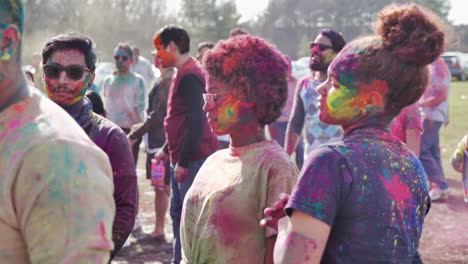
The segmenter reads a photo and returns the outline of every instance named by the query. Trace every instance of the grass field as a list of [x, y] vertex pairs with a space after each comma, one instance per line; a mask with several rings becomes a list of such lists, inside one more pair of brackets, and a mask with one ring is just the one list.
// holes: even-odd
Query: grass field
[[451, 83], [449, 98], [449, 123], [446, 127], [442, 127], [440, 134], [440, 144], [442, 159], [444, 170], [448, 178], [454, 179], [461, 182], [461, 175], [453, 170], [450, 162], [450, 158], [457, 144], [464, 135], [468, 133], [468, 82], [463, 82], [455, 81]]

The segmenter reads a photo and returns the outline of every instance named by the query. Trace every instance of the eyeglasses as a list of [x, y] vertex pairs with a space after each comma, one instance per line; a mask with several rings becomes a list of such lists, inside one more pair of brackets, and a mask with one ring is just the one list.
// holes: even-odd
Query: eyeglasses
[[114, 58], [116, 61], [122, 59], [120, 60], [126, 61], [130, 58], [129, 57], [124, 55], [120, 56], [122, 55], [118, 55], [114, 56]]
[[310, 49], [312, 49], [316, 47], [318, 47], [321, 51], [325, 51], [327, 49], [333, 49], [333, 47], [329, 45], [316, 43], [312, 42], [310, 44]]
[[230, 92], [226, 92], [224, 93], [220, 93], [216, 94], [206, 93], [203, 94], [203, 98], [206, 104], [209, 105], [213, 105], [217, 103], [219, 99], [225, 97]]
[[45, 76], [48, 78], [53, 79], [58, 79], [63, 71], [65, 71], [67, 75], [68, 78], [72, 80], [80, 80], [83, 76], [85, 71], [90, 72], [92, 72], [90, 70], [82, 65], [76, 65], [64, 66], [57, 64], [48, 64], [43, 66]]

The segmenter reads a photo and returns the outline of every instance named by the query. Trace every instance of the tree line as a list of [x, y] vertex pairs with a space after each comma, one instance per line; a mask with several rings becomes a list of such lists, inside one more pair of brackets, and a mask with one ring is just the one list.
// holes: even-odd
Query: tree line
[[[281, 51], [294, 59], [308, 55], [309, 51], [308, 45], [322, 28], [331, 28], [342, 33], [347, 42], [358, 36], [370, 33], [371, 24], [376, 18], [377, 12], [387, 4], [410, 2], [401, 0], [270, 0], [266, 10], [254, 20], [243, 22], [234, 2], [227, 0], [181, 0], [178, 12], [168, 9], [167, 0], [25, 0], [26, 13], [23, 52], [25, 61], [29, 62], [39, 54], [47, 39], [60, 33], [71, 32], [80, 32], [88, 35], [94, 40], [100, 55], [101, 61], [112, 61], [113, 50], [119, 42], [128, 42], [139, 47], [143, 56], [149, 58], [153, 49], [151, 39], [157, 29], [166, 24], [178, 24], [184, 26], [191, 36], [191, 53], [195, 55], [197, 44], [202, 41], [216, 41], [227, 38], [231, 28], [240, 27], [275, 44]], [[447, 17], [451, 7], [447, 0], [412, 0], [433, 10], [450, 24]], [[468, 52], [468, 25], [455, 27], [457, 44], [449, 49]]]

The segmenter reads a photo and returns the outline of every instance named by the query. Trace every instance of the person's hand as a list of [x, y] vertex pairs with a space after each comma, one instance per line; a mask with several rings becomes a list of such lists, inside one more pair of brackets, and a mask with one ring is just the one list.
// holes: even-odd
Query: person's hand
[[275, 230], [278, 231], [278, 221], [285, 216], [284, 209], [286, 205], [289, 200], [290, 196], [284, 193], [283, 193], [279, 195], [279, 200], [271, 207], [266, 208], [264, 211], [265, 218], [264, 218], [260, 221], [260, 225], [263, 227], [271, 227]]
[[156, 162], [156, 163], [163, 162], [164, 165], [168, 160], [169, 159], [169, 155], [161, 149], [162, 150], [160, 150], [155, 154], [153, 158]]
[[175, 180], [179, 183], [182, 183], [188, 179], [188, 168], [185, 168], [178, 165], [180, 164], [177, 164], [174, 170], [174, 176]]
[[137, 141], [133, 139], [128, 135], [126, 136], [129, 143], [132, 148], [135, 143]]

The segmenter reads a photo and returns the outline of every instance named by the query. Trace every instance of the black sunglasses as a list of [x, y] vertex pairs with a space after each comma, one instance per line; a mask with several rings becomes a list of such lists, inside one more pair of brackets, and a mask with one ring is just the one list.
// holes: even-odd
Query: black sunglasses
[[127, 56], [123, 56], [125, 55], [119, 56], [121, 55], [118, 55], [114, 56], [114, 58], [116, 61], [120, 59], [124, 60], [122, 61], [126, 61], [130, 58]]
[[316, 43], [312, 42], [310, 44], [310, 49], [312, 49], [317, 46], [321, 51], [325, 51], [327, 49], [333, 49], [333, 47], [329, 45]]
[[85, 71], [90, 72], [92, 72], [90, 70], [82, 65], [76, 65], [64, 66], [57, 64], [48, 64], [43, 66], [45, 76], [48, 78], [53, 79], [58, 79], [62, 71], [65, 71], [69, 79], [74, 80], [80, 80], [83, 76]]

